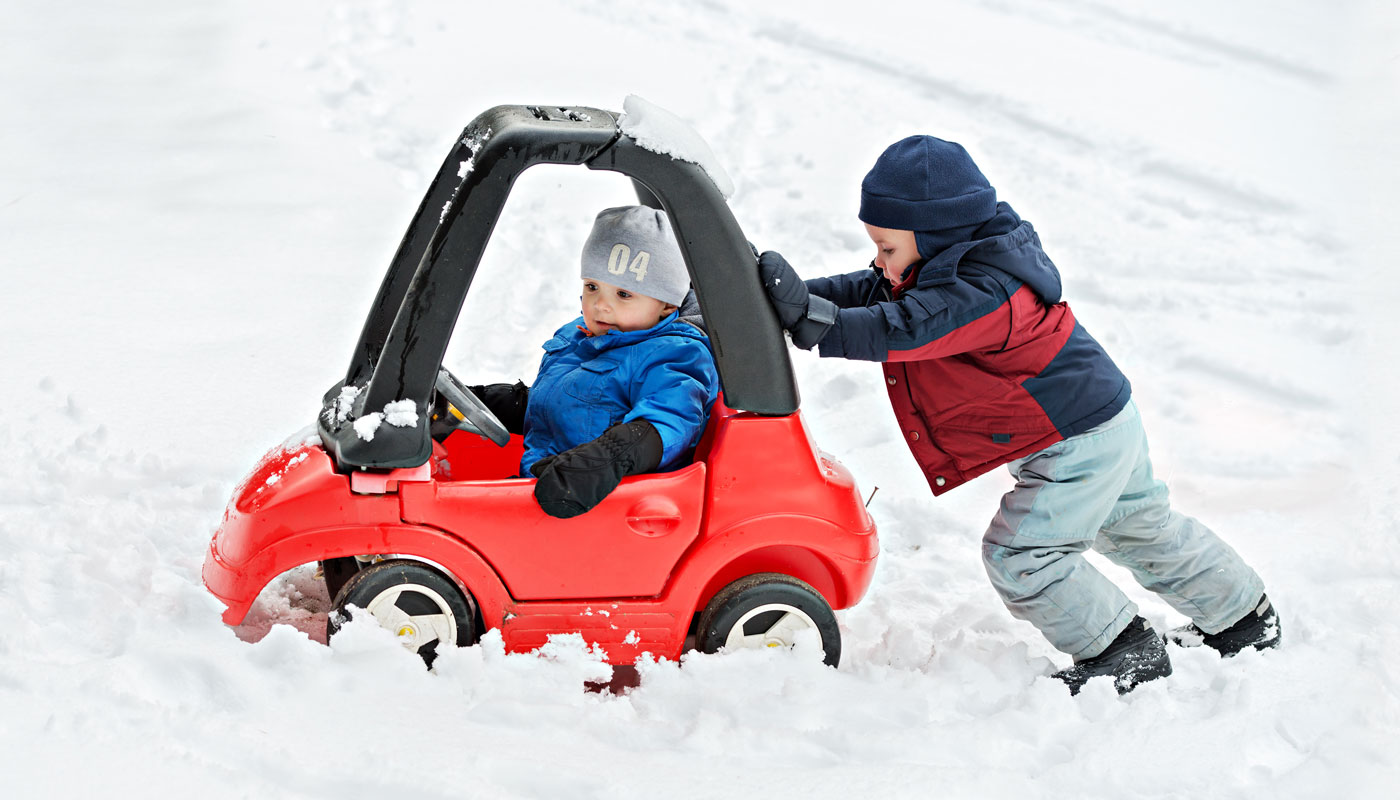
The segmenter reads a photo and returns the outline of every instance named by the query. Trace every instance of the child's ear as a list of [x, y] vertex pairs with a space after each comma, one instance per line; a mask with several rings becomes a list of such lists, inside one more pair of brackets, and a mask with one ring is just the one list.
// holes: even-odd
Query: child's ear
[[661, 316], [664, 317], [677, 310], [678, 306], [671, 304], [667, 303], [663, 305], [663, 311]]

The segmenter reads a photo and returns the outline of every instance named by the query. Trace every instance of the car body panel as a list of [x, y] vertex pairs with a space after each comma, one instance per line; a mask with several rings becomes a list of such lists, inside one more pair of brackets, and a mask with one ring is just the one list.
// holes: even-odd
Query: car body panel
[[[226, 604], [225, 623], [239, 625], [262, 587], [285, 570], [313, 561], [368, 552], [417, 558], [437, 566], [475, 597], [486, 628], [499, 628], [509, 652], [527, 652], [542, 645], [552, 633], [578, 632], [613, 664], [631, 663], [642, 654], [678, 659], [692, 616], [723, 586], [746, 575], [775, 571], [807, 581], [837, 610], [856, 603], [869, 585], [879, 551], [874, 527], [844, 466], [813, 450], [800, 414], [774, 418], [731, 411], [720, 403], [698, 453], [706, 458], [676, 472], [631, 477], [597, 509], [567, 521], [548, 517], [533, 503], [533, 479], [492, 477], [510, 469], [506, 451], [473, 434], [457, 432], [436, 448], [432, 479], [396, 483], [383, 494], [355, 495], [318, 443], [272, 450], [239, 487], [211, 544], [204, 570], [205, 585]], [[656, 515], [666, 530], [634, 529]], [[453, 480], [463, 475], [483, 475], [478, 480]], [[646, 514], [648, 503], [665, 513]]]
[[700, 531], [705, 482], [705, 464], [695, 463], [675, 472], [627, 478], [590, 512], [570, 519], [557, 519], [544, 513], [533, 499], [534, 480], [435, 481], [401, 486], [403, 521], [459, 532], [499, 572], [513, 597], [520, 601], [595, 598], [643, 597], [659, 595], [678, 560]]

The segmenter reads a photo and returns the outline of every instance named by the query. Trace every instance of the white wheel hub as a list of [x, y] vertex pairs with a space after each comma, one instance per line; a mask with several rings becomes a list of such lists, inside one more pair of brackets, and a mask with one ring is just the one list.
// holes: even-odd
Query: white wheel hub
[[819, 633], [816, 623], [805, 612], [791, 605], [776, 603], [759, 606], [745, 613], [732, 627], [725, 642], [725, 647], [731, 649], [754, 649], [795, 646], [798, 631], [809, 630]]
[[395, 634], [406, 648], [415, 651], [434, 641], [456, 643], [456, 624], [450, 606], [440, 594], [425, 586], [404, 584], [385, 590], [371, 600], [366, 610], [387, 630]]

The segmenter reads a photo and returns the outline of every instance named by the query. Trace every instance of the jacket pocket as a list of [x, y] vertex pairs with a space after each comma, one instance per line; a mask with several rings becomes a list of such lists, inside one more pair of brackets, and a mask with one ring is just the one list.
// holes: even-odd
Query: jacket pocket
[[939, 447], [952, 458], [957, 467], [964, 472], [975, 471], [991, 462], [1004, 463], [1010, 460], [1010, 456], [1055, 434], [1055, 428], [1049, 423], [1023, 419], [961, 418], [939, 426], [933, 436]]
[[947, 303], [938, 292], [906, 292], [898, 300], [878, 302], [875, 307], [882, 313], [887, 330], [896, 336], [900, 333], [912, 336], [925, 324], [947, 308]]
[[607, 393], [610, 384], [614, 382], [614, 375], [618, 366], [617, 362], [606, 359], [598, 359], [581, 363], [569, 377], [564, 386], [566, 393], [579, 400], [589, 403], [595, 403]]
[[945, 298], [941, 292], [915, 290], [904, 295], [914, 302], [917, 308], [921, 309], [925, 317], [932, 317], [945, 310], [948, 306]]
[[574, 421], [568, 425], [580, 442], [595, 438], [626, 414], [625, 388], [620, 384], [621, 376], [618, 362], [610, 359], [596, 359], [579, 365], [570, 375], [563, 387], [574, 407], [561, 410], [572, 417]]

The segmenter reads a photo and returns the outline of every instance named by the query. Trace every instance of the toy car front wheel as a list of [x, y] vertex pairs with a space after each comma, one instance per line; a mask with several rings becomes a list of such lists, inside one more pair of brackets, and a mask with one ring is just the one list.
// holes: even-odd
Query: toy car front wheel
[[839, 629], [833, 612], [822, 596], [808, 584], [793, 577], [776, 573], [749, 575], [730, 584], [715, 595], [700, 616], [696, 638], [697, 650], [712, 653], [722, 649], [792, 647], [802, 631], [814, 631], [820, 638], [826, 664], [835, 667], [839, 664], [841, 645]]
[[353, 575], [338, 592], [328, 623], [328, 640], [349, 620], [348, 607], [353, 605], [368, 612], [386, 629], [394, 633], [406, 648], [417, 653], [430, 668], [442, 645], [469, 645], [475, 640], [475, 608], [473, 599], [438, 571], [424, 564], [408, 560], [390, 560], [363, 569]]

